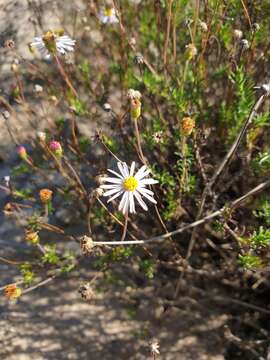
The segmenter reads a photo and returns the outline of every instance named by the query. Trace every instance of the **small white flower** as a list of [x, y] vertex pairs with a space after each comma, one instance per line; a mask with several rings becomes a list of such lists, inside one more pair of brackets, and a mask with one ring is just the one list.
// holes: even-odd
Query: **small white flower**
[[60, 31], [52, 32], [54, 31], [49, 31], [41, 37], [35, 37], [33, 42], [30, 44], [30, 48], [35, 48], [40, 52], [41, 56], [46, 58], [49, 59], [53, 53], [59, 53], [63, 55], [67, 53], [68, 52], [74, 51], [74, 48], [76, 41], [70, 38], [69, 36], [65, 35], [60, 35]]
[[159, 355], [160, 353], [159, 348], [160, 346], [157, 340], [153, 340], [150, 344], [150, 350], [152, 355]]
[[37, 84], [35, 84], [34, 87], [34, 89], [36, 93], [40, 93], [43, 92], [43, 87], [41, 85]]
[[100, 12], [98, 16], [100, 21], [104, 24], [114, 24], [119, 22], [118, 17], [117, 19], [116, 11], [114, 7], [106, 7], [105, 9]]
[[148, 169], [144, 164], [134, 175], [135, 167], [135, 162], [132, 162], [130, 169], [128, 167], [126, 163], [117, 162], [117, 163], [120, 174], [112, 170], [108, 169], [108, 171], [115, 175], [117, 177], [107, 177], [102, 180], [105, 182], [111, 183], [109, 184], [101, 185], [101, 189], [106, 189], [106, 192], [102, 195], [106, 196], [110, 196], [109, 203], [113, 200], [122, 195], [122, 197], [118, 207], [118, 210], [124, 214], [131, 213], [135, 213], [135, 200], [137, 200], [141, 207], [147, 212], [148, 208], [144, 201], [143, 202], [142, 196], [146, 198], [150, 201], [155, 204], [157, 203], [153, 196], [155, 194], [144, 186], [158, 183], [158, 181], [151, 178], [145, 178], [150, 173], [150, 169]]
[[4, 180], [6, 188], [7, 187], [9, 187], [10, 183], [10, 176], [4, 176]]

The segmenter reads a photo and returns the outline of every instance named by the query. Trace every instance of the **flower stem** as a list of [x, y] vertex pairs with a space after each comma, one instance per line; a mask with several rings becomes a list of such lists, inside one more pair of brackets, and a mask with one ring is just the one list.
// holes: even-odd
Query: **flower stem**
[[125, 216], [125, 220], [124, 224], [123, 231], [121, 239], [121, 242], [125, 240], [126, 235], [127, 231], [128, 219], [128, 213], [126, 213]]
[[56, 55], [54, 55], [55, 60], [60, 73], [67, 85], [72, 92], [74, 96], [78, 98], [78, 94], [76, 90], [74, 88], [67, 74], [64, 69], [62, 64], [58, 56]]

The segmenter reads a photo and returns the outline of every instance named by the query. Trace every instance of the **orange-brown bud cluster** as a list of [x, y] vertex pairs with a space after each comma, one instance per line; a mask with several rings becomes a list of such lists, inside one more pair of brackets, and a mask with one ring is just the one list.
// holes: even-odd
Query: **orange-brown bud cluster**
[[45, 204], [51, 201], [53, 192], [51, 190], [47, 189], [41, 189], [39, 193], [40, 198], [41, 202]]

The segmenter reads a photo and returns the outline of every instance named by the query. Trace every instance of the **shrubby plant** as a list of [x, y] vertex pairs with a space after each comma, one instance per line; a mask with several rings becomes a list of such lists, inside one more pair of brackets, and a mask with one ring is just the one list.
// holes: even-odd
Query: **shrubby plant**
[[[85, 1], [85, 17], [76, 16], [76, 31], [72, 37], [69, 24], [63, 24], [64, 29], [49, 29], [35, 38], [29, 47], [33, 57], [25, 62], [16, 50], [16, 43], [7, 39], [5, 50], [14, 54], [12, 69], [16, 85], [12, 91], [13, 104], [0, 97], [3, 119], [10, 132], [9, 115], [27, 105], [35, 112], [35, 105], [31, 100], [33, 95], [26, 91], [29, 73], [40, 104], [62, 109], [64, 117], [56, 117], [23, 142], [10, 134], [20, 161], [4, 179], [1, 188], [9, 197], [3, 209], [7, 217], [23, 216], [26, 220], [25, 241], [39, 251], [39, 257], [18, 266], [22, 280], [3, 287], [4, 295], [10, 299], [16, 299], [28, 292], [66, 275], [80, 266], [82, 257], [89, 256], [99, 273], [90, 283], [78, 285], [80, 293], [84, 299], [93, 301], [95, 285], [103, 278], [108, 280], [115, 263], [128, 263], [131, 268], [135, 267], [150, 281], [157, 281], [157, 273], [165, 273], [169, 265], [173, 274], [167, 276], [176, 289], [170, 300], [177, 299], [181, 286], [181, 280], [189, 273], [203, 271], [207, 279], [211, 271], [221, 271], [221, 278], [229, 282], [236, 274], [243, 280], [260, 281], [261, 286], [265, 286], [269, 269], [270, 222], [270, 208], [268, 194], [270, 162], [269, 147], [269, 113], [267, 105], [270, 87], [267, 81], [268, 21], [264, 14], [270, 14], [270, 6], [264, 1], [248, 5], [243, 1], [230, 1], [228, 5], [215, 1], [125, 1], [104, 2]], [[77, 223], [77, 230], [70, 233], [69, 226], [59, 225], [56, 213], [67, 206], [71, 208]], [[80, 244], [80, 251], [68, 252], [57, 242], [47, 243], [49, 231], [68, 241]], [[79, 127], [82, 120], [90, 127], [96, 127], [96, 136], [87, 137]], [[100, 31], [102, 41], [93, 43], [88, 36], [89, 29]], [[22, 179], [29, 179], [38, 176], [38, 187], [22, 185]], [[155, 340], [150, 347], [153, 358], [159, 355], [159, 345]], [[237, 304], [245, 308], [251, 305], [244, 299]], [[90, 56], [85, 55], [84, 47], [91, 48]]]

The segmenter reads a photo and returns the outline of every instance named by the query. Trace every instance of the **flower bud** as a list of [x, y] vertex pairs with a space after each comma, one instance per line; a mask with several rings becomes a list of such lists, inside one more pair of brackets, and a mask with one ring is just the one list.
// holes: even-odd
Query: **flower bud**
[[61, 145], [58, 141], [50, 141], [49, 146], [50, 150], [53, 152], [56, 157], [61, 158], [63, 154], [63, 151]]
[[22, 160], [27, 160], [28, 156], [27, 152], [24, 146], [18, 146], [17, 149], [17, 153]]
[[193, 119], [189, 117], [184, 117], [181, 122], [181, 130], [183, 134], [183, 135], [187, 136], [191, 135], [192, 132], [195, 126], [195, 123]]
[[19, 298], [21, 296], [22, 292], [22, 290], [15, 284], [10, 284], [6, 286], [5, 285], [4, 293], [7, 299], [8, 298], [10, 300]]
[[53, 192], [51, 190], [44, 188], [45, 189], [41, 189], [39, 193], [40, 199], [41, 202], [45, 204], [46, 204], [51, 201]]
[[131, 112], [130, 110], [131, 119], [135, 121], [140, 117], [141, 113], [141, 103], [139, 99], [138, 98], [136, 99], [131, 99], [131, 103], [130, 101], [131, 107]]

